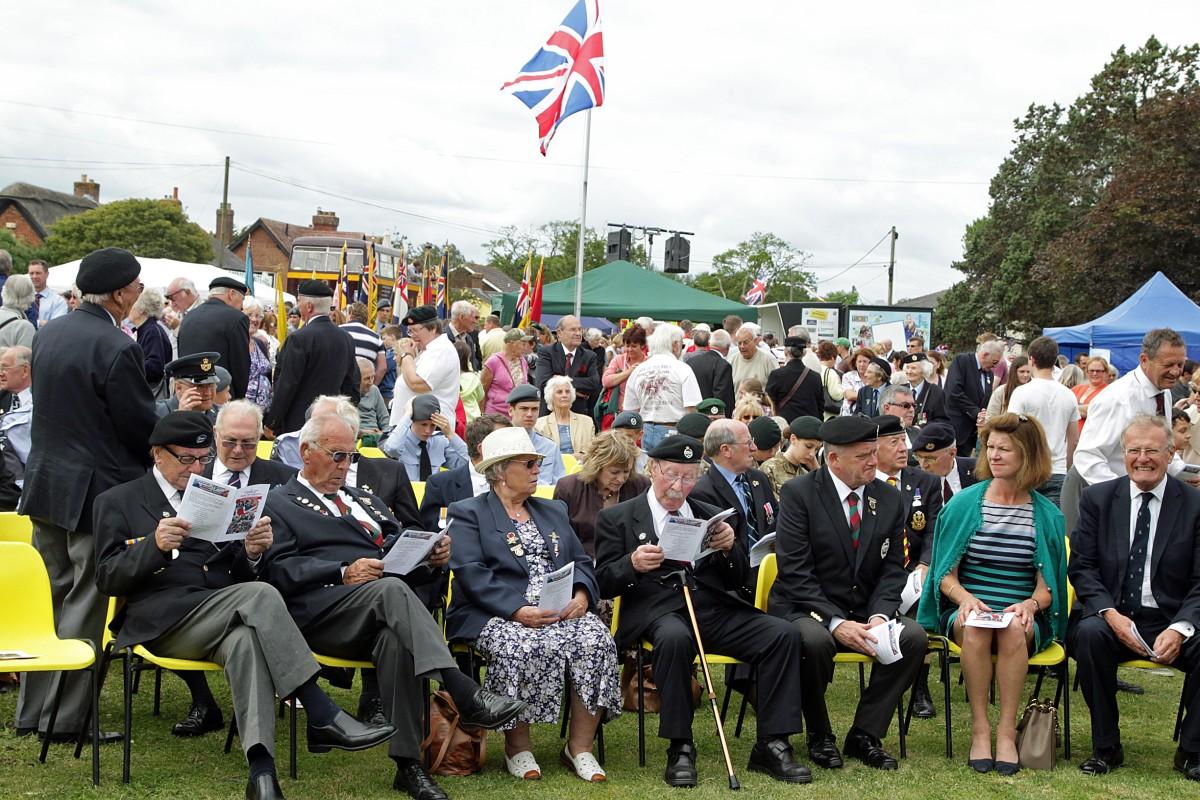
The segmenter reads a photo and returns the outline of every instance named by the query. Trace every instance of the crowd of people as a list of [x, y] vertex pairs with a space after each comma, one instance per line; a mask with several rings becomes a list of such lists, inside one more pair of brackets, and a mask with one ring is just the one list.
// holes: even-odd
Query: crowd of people
[[[970, 769], [1012, 775], [1021, 769], [1015, 723], [1031, 655], [1057, 641], [1076, 659], [1082, 693], [1092, 713], [1092, 753], [1079, 767], [1093, 776], [1121, 767], [1117, 664], [1138, 658], [1197, 672], [1200, 604], [1200, 468], [1192, 468], [1190, 428], [1200, 417], [1200, 374], [1176, 331], [1149, 330], [1137, 366], [1116, 379], [1098, 356], [1069, 365], [1046, 336], [1018, 349], [988, 334], [967, 354], [930, 350], [920, 336], [853, 349], [849, 340], [816, 341], [798, 325], [774, 348], [758, 326], [730, 316], [719, 326], [638, 319], [609, 339], [568, 314], [547, 326], [508, 327], [462, 300], [442, 319], [427, 305], [372, 326], [365, 305], [337, 309], [328, 283], [301, 281], [283, 345], [276, 344], [274, 316], [233, 276], [214, 279], [205, 297], [184, 277], [159, 292], [142, 284], [135, 256], [109, 247], [82, 259], [75, 302], [43, 295], [48, 268], [9, 277], [2, 290], [0, 372], [0, 500], [29, 518], [52, 584], [59, 636], [97, 640], [108, 623], [119, 647], [140, 644], [160, 655], [217, 662], [225, 669], [249, 775], [247, 798], [282, 797], [274, 766], [275, 696], [303, 703], [310, 751], [386, 746], [396, 766], [394, 788], [421, 800], [447, 797], [421, 761], [422, 681], [434, 680], [451, 696], [465, 724], [504, 731], [504, 767], [518, 781], [542, 777], [531, 730], [569, 710], [569, 733], [558, 760], [587, 783], [608, 779], [592, 748], [599, 726], [621, 714], [621, 656], [646, 642], [660, 705], [658, 735], [665, 743], [664, 782], [676, 788], [698, 784], [692, 679], [697, 624], [706, 649], [751, 665], [726, 677], [753, 702], [758, 728], [748, 767], [786, 783], [811, 783], [813, 766], [837, 770], [849, 757], [882, 771], [899, 767], [885, 743], [896, 706], [908, 691], [916, 718], [936, 717], [925, 660], [931, 636], [957, 644], [971, 710]], [[241, 539], [215, 543], [194, 536], [180, 509], [194, 475], [232, 487], [269, 485], [262, 518]], [[89, 686], [75, 674], [33, 674], [20, 681], [17, 733], [82, 738]], [[893, 657], [875, 662], [846, 731], [839, 739], [825, 701], [838, 652], [878, 656], [884, 628], [897, 623]], [[369, 662], [354, 715], [328, 698], [314, 653]], [[222, 728], [224, 717], [202, 673], [180, 672], [192, 699], [174, 734], [195, 737]], [[1173, 767], [1200, 781], [1200, 694], [1190, 692]], [[669, 558], [663, 533], [721, 515], [693, 562]], [[403, 575], [389, 571], [389, 553], [409, 530], [438, 534], [426, 560]], [[487, 666], [483, 686], [459, 668], [446, 642], [465, 643]], [[765, 597], [757, 589], [764, 558], [776, 576]], [[124, 598], [122, 613], [106, 621], [107, 597]], [[52, 698], [64, 687], [54, 731], [48, 731]], [[560, 604], [547, 605], [562, 580], [570, 582]], [[999, 706], [993, 728], [989, 695], [994, 682]], [[445, 607], [444, 634], [429, 611]]]

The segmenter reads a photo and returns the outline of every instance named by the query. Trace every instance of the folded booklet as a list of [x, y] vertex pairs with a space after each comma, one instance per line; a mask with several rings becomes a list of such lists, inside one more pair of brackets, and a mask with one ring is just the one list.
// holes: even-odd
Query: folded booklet
[[673, 516], [667, 516], [657, 542], [664, 551], [664, 559], [693, 564], [715, 551], [709, 547], [709, 542], [715, 530], [721, 523], [734, 514], [734, 509], [727, 509], [706, 520]]
[[237, 488], [193, 474], [189, 478], [177, 516], [190, 524], [190, 536], [215, 543], [244, 540], [250, 531], [262, 516], [267, 494], [271, 487], [265, 483]]
[[881, 664], [887, 665], [895, 662], [903, 658], [899, 643], [900, 638], [905, 625], [897, 619], [893, 618], [868, 629], [868, 631], [876, 640], [875, 648], [876, 652], [876, 660]]
[[1010, 623], [1014, 616], [1014, 612], [998, 612], [990, 611], [986, 612], [976, 611], [971, 614], [965, 621], [965, 625], [973, 627], [999, 629], [1007, 627]]
[[434, 532], [415, 530], [404, 530], [393, 542], [383, 559], [383, 570], [385, 574], [406, 575], [418, 566], [426, 561], [432, 550], [445, 535], [445, 532]]
[[569, 604], [573, 596], [574, 574], [575, 562], [569, 562], [559, 569], [545, 575], [538, 604], [539, 610], [561, 612]]

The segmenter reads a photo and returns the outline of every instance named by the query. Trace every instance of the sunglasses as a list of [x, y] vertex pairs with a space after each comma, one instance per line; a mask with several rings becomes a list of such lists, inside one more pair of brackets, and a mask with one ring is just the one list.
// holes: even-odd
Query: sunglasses
[[916, 404], [912, 402], [893, 402], [888, 404], [890, 406], [894, 406], [899, 408], [908, 409], [914, 409], [916, 406]]
[[539, 456], [534, 458], [518, 460], [512, 462], [521, 465], [523, 465], [528, 470], [532, 470], [541, 466], [545, 457]]
[[361, 454], [357, 451], [332, 451], [318, 444], [318, 447], [328, 455], [337, 464], [343, 464], [348, 458], [351, 464], [357, 464]]

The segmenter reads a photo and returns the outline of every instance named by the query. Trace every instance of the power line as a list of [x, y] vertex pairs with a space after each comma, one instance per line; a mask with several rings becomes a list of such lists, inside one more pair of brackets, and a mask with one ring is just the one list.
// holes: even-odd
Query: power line
[[167, 167], [201, 167], [222, 166], [218, 163], [196, 162], [159, 162], [137, 161], [105, 161], [82, 159], [49, 158], [37, 157], [11, 156], [0, 155], [0, 159], [18, 161], [81, 164], [87, 166], [144, 166]]
[[818, 280], [817, 283], [824, 283], [835, 279], [848, 272], [860, 264], [884, 241], [890, 237], [891, 234], [890, 229], [862, 256], [853, 263], [841, 271], [834, 275]]

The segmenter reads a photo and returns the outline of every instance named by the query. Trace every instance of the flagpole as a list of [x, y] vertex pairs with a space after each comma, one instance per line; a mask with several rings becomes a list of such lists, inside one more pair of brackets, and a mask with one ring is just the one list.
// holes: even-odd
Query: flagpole
[[585, 150], [583, 162], [583, 174], [581, 208], [577, 252], [576, 279], [574, 313], [576, 317], [581, 317], [585, 242], [588, 180], [590, 149], [590, 139], [592, 108], [586, 110], [587, 120], [585, 138]]

